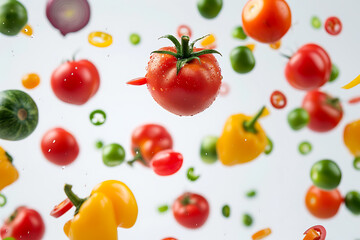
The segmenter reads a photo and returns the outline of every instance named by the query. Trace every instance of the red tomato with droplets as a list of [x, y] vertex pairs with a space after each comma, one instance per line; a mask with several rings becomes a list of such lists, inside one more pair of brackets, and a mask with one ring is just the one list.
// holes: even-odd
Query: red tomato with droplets
[[172, 207], [173, 214], [177, 222], [181, 225], [187, 228], [194, 229], [199, 228], [204, 225], [209, 215], [209, 205], [206, 199], [202, 196], [198, 194], [192, 193], [187, 192], [177, 198], [174, 203]]
[[286, 66], [285, 71], [285, 75], [287, 80], [294, 88], [307, 91], [314, 90], [324, 85], [329, 79], [331, 74], [331, 70], [332, 66], [330, 58], [326, 51], [318, 45], [314, 44], [306, 44], [299, 49], [289, 60]]
[[318, 90], [314, 90], [316, 91], [311, 91], [306, 94], [303, 101], [302, 106], [309, 114], [310, 120], [307, 126], [312, 130], [318, 132], [326, 132], [331, 130], [337, 126], [341, 120], [343, 116], [343, 111], [342, 106], [339, 99], [331, 96], [325, 93]]
[[155, 154], [151, 161], [151, 166], [153, 170], [157, 175], [164, 176], [168, 176], [173, 174], [177, 172], [181, 167], [183, 163], [183, 158], [182, 154], [169, 149], [168, 150], [164, 150], [159, 152]]
[[327, 32], [331, 35], [339, 35], [342, 30], [342, 23], [339, 18], [332, 16], [334, 17], [329, 17], [325, 22], [324, 26], [326, 31]]
[[289, 29], [291, 25], [291, 11], [289, 6], [285, 0], [249, 0], [243, 9], [242, 14], [243, 29], [247, 35], [256, 40], [263, 43], [274, 43], [278, 41], [286, 34]]
[[71, 164], [77, 157], [79, 153], [79, 147], [77, 141], [73, 135], [67, 131], [62, 128], [54, 128], [45, 133], [41, 141], [41, 149], [46, 159], [55, 164], [61, 166], [65, 166]]
[[339, 191], [336, 189], [329, 191], [323, 190], [318, 188], [314, 186], [311, 186], [308, 191], [305, 198], [305, 203], [307, 208], [312, 215], [318, 218], [326, 219], [335, 216], [337, 213], [343, 200], [343, 199]]
[[58, 98], [64, 102], [77, 105], [81, 105], [86, 103], [89, 99], [95, 95], [99, 88], [100, 82], [100, 77], [97, 69], [94, 64], [87, 60], [82, 60], [78, 61], [69, 61], [59, 66], [53, 73], [51, 77], [51, 86], [53, 91]]

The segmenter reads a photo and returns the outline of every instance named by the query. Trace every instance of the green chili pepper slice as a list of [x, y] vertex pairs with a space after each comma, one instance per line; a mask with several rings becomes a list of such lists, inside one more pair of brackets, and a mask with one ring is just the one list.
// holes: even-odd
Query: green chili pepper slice
[[316, 29], [320, 29], [322, 24], [320, 19], [318, 18], [320, 17], [314, 16], [311, 18], [311, 23], [312, 27]]
[[92, 124], [98, 126], [104, 124], [106, 120], [106, 113], [103, 111], [99, 109], [97, 110], [93, 110], [95, 111], [91, 112], [90, 116], [90, 120]]
[[99, 140], [95, 142], [95, 146], [97, 149], [101, 149], [104, 145], [104, 143], [100, 140]]
[[158, 211], [161, 213], [167, 212], [169, 208], [169, 206], [167, 205], [162, 205], [158, 207]]
[[7, 198], [2, 194], [0, 192], [0, 207], [4, 207], [5, 206], [7, 202]]
[[303, 155], [305, 155], [309, 154], [312, 150], [312, 145], [309, 143], [311, 142], [305, 141], [300, 143], [298, 148], [300, 153]]
[[256, 196], [257, 192], [255, 190], [251, 190], [247, 192], [246, 195], [248, 198], [252, 198]]
[[229, 205], [224, 205], [222, 208], [222, 215], [227, 218], [230, 216], [230, 209]]
[[187, 178], [191, 181], [195, 181], [201, 176], [199, 175], [195, 175], [194, 172], [194, 167], [190, 167], [187, 171]]
[[360, 155], [359, 157], [355, 157], [354, 162], [353, 160], [353, 165], [356, 170], [360, 170]]
[[268, 137], [267, 136], [268, 143], [265, 149], [264, 153], [267, 155], [268, 155], [272, 152], [273, 148], [273, 144], [272, 140]]

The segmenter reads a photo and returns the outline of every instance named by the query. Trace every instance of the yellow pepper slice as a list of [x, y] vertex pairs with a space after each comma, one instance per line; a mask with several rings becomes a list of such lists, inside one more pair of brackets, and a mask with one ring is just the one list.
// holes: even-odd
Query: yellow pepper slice
[[270, 235], [271, 233], [271, 229], [269, 228], [265, 228], [267, 229], [263, 229], [253, 234], [252, 237], [253, 240], [259, 240], [264, 238]]
[[215, 36], [212, 34], [210, 34], [210, 35], [206, 37], [201, 41], [201, 45], [204, 47], [208, 46], [214, 43], [216, 40]]
[[255, 44], [248, 44], [244, 46], [248, 47], [251, 51], [254, 51], [255, 47]]
[[12, 159], [10, 155], [6, 153], [4, 149], [1, 146], [0, 148], [0, 191], [17, 180], [19, 176], [18, 172], [14, 166], [12, 164]]
[[349, 83], [343, 86], [342, 88], [345, 89], [350, 89], [358, 85], [359, 83], [360, 85], [360, 76], [359, 74], [356, 78]]
[[[112, 43], [113, 42], [112, 37], [111, 35], [103, 32], [91, 32], [88, 37], [88, 40], [90, 44], [94, 46], [103, 48], [106, 47], [110, 46]], [[95, 39], [100, 38], [101, 38], [102, 41], [100, 42]]]
[[281, 46], [281, 40], [278, 41], [274, 43], [269, 44], [270, 48], [274, 49], [275, 50], [279, 49]]
[[21, 31], [22, 33], [28, 36], [32, 36], [33, 34], [33, 30], [31, 26], [27, 24]]
[[358, 120], [353, 122], [346, 125], [344, 129], [343, 138], [344, 142], [346, 146], [352, 154], [356, 157], [360, 156], [360, 119]]

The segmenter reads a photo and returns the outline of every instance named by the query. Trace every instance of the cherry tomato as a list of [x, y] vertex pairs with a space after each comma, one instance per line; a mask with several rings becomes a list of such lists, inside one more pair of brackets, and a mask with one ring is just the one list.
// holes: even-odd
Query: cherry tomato
[[169, 150], [164, 150], [159, 152], [155, 154], [151, 161], [151, 166], [156, 174], [160, 175], [161, 176], [168, 176], [173, 174], [177, 172], [181, 167], [183, 163], [183, 157], [181, 153], [175, 152], [173, 150], [167, 149]]
[[173, 214], [177, 222], [184, 227], [192, 229], [199, 228], [205, 223], [209, 215], [209, 205], [207, 201], [203, 196], [193, 193], [187, 192], [177, 198], [174, 203], [172, 207]]
[[331, 35], [339, 35], [342, 30], [342, 23], [339, 18], [332, 16], [334, 17], [330, 17], [325, 21], [325, 25], [324, 25], [326, 32], [327, 32]]
[[278, 41], [286, 34], [289, 29], [291, 25], [291, 12], [289, 7], [285, 0], [249, 0], [243, 9], [242, 13], [242, 17], [243, 27], [247, 35], [260, 42], [265, 43], [273, 43]]
[[317, 90], [314, 91], [311, 91], [307, 93], [303, 101], [302, 106], [310, 115], [310, 120], [307, 126], [312, 130], [318, 132], [324, 132], [329, 131], [336, 127], [342, 118], [343, 114], [343, 110], [338, 98], [334, 98], [327, 94]]
[[288, 119], [288, 122], [291, 128], [296, 131], [301, 129], [308, 125], [310, 118], [309, 114], [305, 109], [301, 108], [296, 108], [289, 112], [287, 119]]
[[347, 193], [345, 199], [345, 204], [348, 210], [352, 212], [353, 214], [358, 215], [360, 214], [360, 193], [356, 191], [351, 191]]
[[161, 240], [178, 240], [175, 238], [169, 237], [171, 238], [165, 238]]
[[312, 215], [318, 218], [326, 219], [335, 216], [343, 200], [341, 195], [339, 191], [336, 189], [330, 191], [322, 190], [314, 186], [311, 186], [308, 191], [305, 198], [305, 203], [307, 208]]
[[134, 155], [134, 159], [128, 162], [131, 166], [137, 160], [145, 166], [149, 167], [152, 159], [155, 154], [163, 150], [172, 149], [173, 143], [172, 138], [168, 131], [162, 126], [157, 124], [146, 124], [136, 128], [132, 133], [131, 143], [131, 147], [133, 155]]
[[124, 160], [125, 158], [125, 152], [124, 148], [120, 145], [116, 143], [111, 143], [113, 144], [109, 144], [102, 148], [102, 159], [104, 164], [109, 167], [112, 167], [120, 165]]
[[87, 60], [82, 60], [78, 61], [69, 61], [59, 66], [53, 73], [51, 77], [51, 83], [52, 89], [56, 96], [61, 100], [67, 103], [78, 105], [84, 104], [98, 91], [100, 83], [100, 77], [97, 69], [94, 64]]
[[240, 46], [233, 49], [230, 54], [230, 59], [233, 70], [237, 72], [238, 73], [247, 73], [251, 71], [255, 66], [255, 59], [253, 54], [249, 47], [245, 46]]
[[77, 157], [79, 153], [79, 147], [77, 142], [75, 138], [72, 134], [65, 130], [61, 128], [54, 128], [45, 133], [41, 141], [41, 148], [44, 155], [46, 159], [55, 164], [60, 166], [64, 166], [68, 165], [74, 161]]
[[214, 18], [218, 15], [222, 8], [223, 4], [223, 0], [198, 0], [197, 2], [197, 6], [200, 14], [205, 18], [210, 19]]
[[0, 231], [1, 237], [2, 238], [12, 237], [16, 240], [41, 240], [45, 232], [45, 227], [44, 222], [40, 214], [35, 210], [22, 206], [17, 208], [14, 212], [5, 222]]
[[285, 95], [281, 92], [279, 91], [275, 91], [271, 94], [270, 99], [270, 101], [273, 107], [277, 109], [281, 109], [285, 107], [287, 103], [287, 99]]
[[326, 159], [317, 162], [312, 166], [310, 174], [313, 184], [319, 188], [326, 190], [331, 190], [337, 188], [340, 183], [342, 174], [341, 175], [341, 171], [339, 167], [335, 162], [331, 160]]
[[51, 216], [57, 218], [61, 217], [64, 214], [72, 208], [73, 206], [72, 202], [67, 198], [59, 204], [55, 206], [53, 210], [50, 213]]
[[332, 66], [330, 58], [326, 51], [321, 47], [315, 44], [306, 44], [299, 49], [290, 59], [287, 64], [285, 70], [285, 75], [288, 82], [296, 89], [309, 91], [310, 90], [314, 90], [324, 85], [330, 78]]

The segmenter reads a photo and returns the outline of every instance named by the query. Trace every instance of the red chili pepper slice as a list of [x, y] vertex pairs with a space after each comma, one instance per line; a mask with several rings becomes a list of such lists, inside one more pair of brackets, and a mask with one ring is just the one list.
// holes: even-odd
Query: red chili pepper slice
[[275, 91], [271, 94], [270, 99], [270, 101], [273, 107], [277, 109], [281, 109], [285, 107], [287, 103], [287, 99], [285, 95], [281, 92], [279, 91]]
[[334, 17], [329, 17], [326, 21], [324, 27], [325, 25], [325, 30], [331, 35], [338, 35], [342, 30], [342, 24], [339, 18], [332, 16]]
[[351, 98], [348, 102], [349, 104], [353, 104], [358, 103], [360, 102], [360, 97], [353, 97], [355, 98]]
[[318, 238], [313, 239], [316, 240], [325, 240], [326, 236], [326, 229], [321, 225], [317, 225], [315, 226], [314, 226], [305, 231], [305, 232], [303, 233], [307, 235], [310, 231], [311, 234], [311, 230], [314, 230], [318, 232], [319, 234], [320, 232], [320, 237]]
[[131, 85], [135, 85], [137, 86], [147, 84], [147, 78], [145, 77], [138, 77], [140, 78], [136, 78], [127, 82], [127, 84]]
[[55, 206], [53, 210], [51, 211], [50, 215], [56, 218], [58, 218], [60, 217], [68, 211], [73, 207], [73, 203], [67, 198], [59, 204]]
[[185, 25], [180, 25], [177, 29], [177, 34], [180, 39], [183, 36], [189, 36], [190, 39], [192, 35], [192, 32], [189, 26]]

